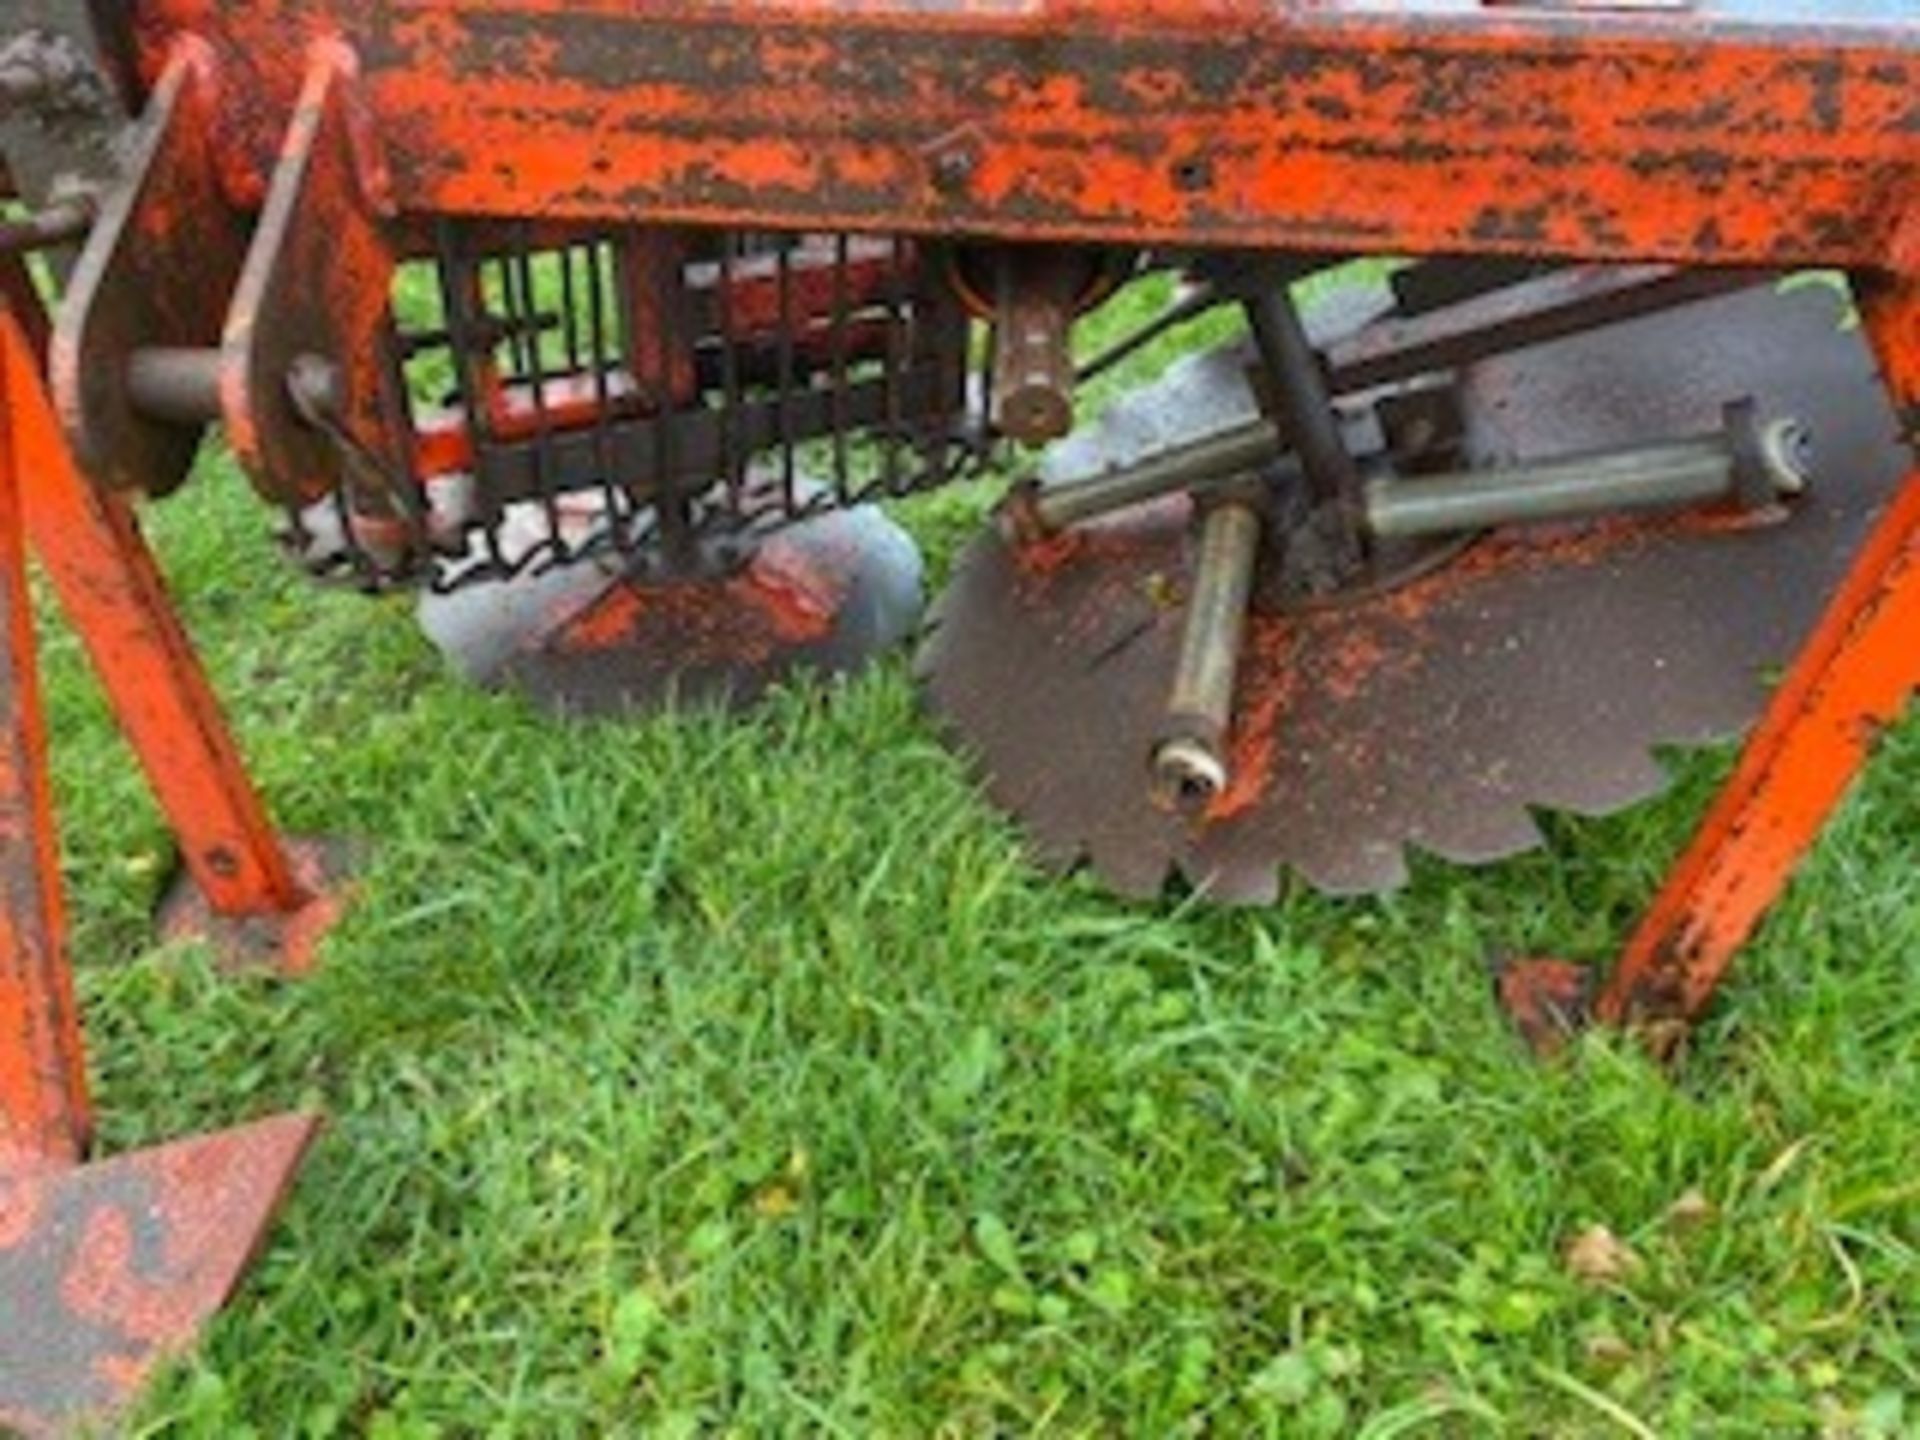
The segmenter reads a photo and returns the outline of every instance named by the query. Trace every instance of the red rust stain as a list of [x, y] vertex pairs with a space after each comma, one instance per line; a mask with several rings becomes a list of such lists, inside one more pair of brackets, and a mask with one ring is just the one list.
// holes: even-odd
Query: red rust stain
[[[143, 1282], [134, 1267], [133, 1234], [128, 1217], [116, 1208], [103, 1206], [88, 1216], [77, 1252], [61, 1284], [61, 1299], [74, 1315], [109, 1325], [124, 1335], [159, 1344], [192, 1332], [198, 1308], [192, 1292]], [[165, 1218], [177, 1225], [189, 1216], [169, 1212]], [[170, 1231], [166, 1238], [170, 1253], [176, 1248], [176, 1236]], [[168, 1264], [179, 1264], [177, 1255], [169, 1253]]]
[[1066, 532], [1020, 547], [1016, 553], [1016, 562], [1023, 575], [1049, 576], [1058, 572], [1082, 554], [1086, 532], [1077, 530]]
[[1297, 690], [1299, 675], [1293, 662], [1302, 640], [1299, 627], [1284, 620], [1256, 619], [1249, 632], [1244, 653], [1245, 676], [1229, 748], [1229, 785], [1209, 806], [1203, 818], [1209, 825], [1227, 821], [1255, 807], [1266, 791], [1284, 716]]
[[829, 637], [845, 603], [850, 570], [818, 547], [801, 547], [776, 538], [764, 545], [742, 571], [721, 581], [699, 580], [651, 585], [617, 583], [580, 611], [558, 621], [548, 644], [562, 653], [583, 654], [630, 645], [667, 644], [690, 665], [762, 662], [785, 647], [821, 642]]
[[[1256, 806], [1268, 789], [1281, 736], [1289, 723], [1307, 723], [1289, 712], [1305, 686], [1337, 707], [1359, 700], [1380, 677], [1402, 674], [1424, 662], [1425, 622], [1437, 609], [1455, 603], [1482, 581], [1514, 573], [1601, 565], [1611, 556], [1661, 533], [1721, 533], [1777, 522], [1777, 514], [1726, 509], [1655, 518], [1624, 517], [1546, 530], [1495, 533], [1440, 570], [1379, 596], [1333, 609], [1251, 617], [1244, 646], [1235, 724], [1230, 741], [1230, 785], [1205, 812], [1208, 824], [1226, 822]], [[1049, 567], [1065, 563], [1070, 553], [1048, 560]]]
[[44, 1208], [43, 1187], [35, 1182], [31, 1172], [47, 1162], [33, 1153], [0, 1146], [0, 1251], [16, 1248], [25, 1242], [33, 1233]]
[[821, 641], [829, 635], [845, 599], [848, 568], [858, 557], [845, 556], [846, 564], [835, 567], [830, 555], [776, 538], [757, 551], [744, 576], [729, 583], [730, 591], [754, 605], [778, 639], [789, 644]]

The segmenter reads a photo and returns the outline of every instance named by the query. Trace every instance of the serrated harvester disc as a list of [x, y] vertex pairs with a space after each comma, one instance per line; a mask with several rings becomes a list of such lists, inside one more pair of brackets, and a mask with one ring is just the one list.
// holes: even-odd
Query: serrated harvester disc
[[[1085, 861], [1120, 892], [1155, 895], [1175, 876], [1232, 903], [1272, 899], [1288, 867], [1329, 893], [1379, 892], [1404, 882], [1409, 848], [1467, 864], [1492, 861], [1537, 846], [1536, 808], [1605, 815], [1655, 794], [1665, 782], [1651, 749], [1734, 738], [1758, 717], [1770, 674], [1796, 652], [1909, 463], [1871, 358], [1832, 288], [1746, 291], [1476, 365], [1461, 378], [1469, 449], [1476, 464], [1556, 456], [1716, 429], [1725, 404], [1751, 395], [1764, 413], [1799, 416], [1814, 433], [1814, 486], [1779, 519], [1694, 515], [1487, 533], [1441, 569], [1379, 595], [1310, 613], [1254, 615], [1241, 668], [1230, 789], [1198, 820], [1166, 812], [1150, 799], [1147, 768], [1179, 642], [1194, 526], [1184, 499], [1125, 512], [1038, 547], [1019, 547], [990, 532], [971, 545], [935, 610], [920, 666], [930, 706], [981, 767], [991, 799], [1020, 818], [1042, 859], [1061, 868]], [[1072, 440], [1074, 470], [1129, 454], [1171, 414], [1229, 418], [1191, 392], [1198, 375], [1232, 373], [1239, 360], [1197, 356]]]

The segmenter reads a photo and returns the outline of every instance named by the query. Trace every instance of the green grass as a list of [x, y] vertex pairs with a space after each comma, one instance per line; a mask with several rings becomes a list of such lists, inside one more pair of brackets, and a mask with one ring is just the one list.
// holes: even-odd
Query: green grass
[[[843, 687], [796, 689], [743, 724], [691, 716], [623, 726], [558, 723], [450, 680], [400, 604], [318, 592], [282, 569], [231, 465], [217, 460], [151, 527], [265, 791], [290, 830], [361, 836], [370, 846], [351, 913], [308, 982], [219, 978], [193, 949], [152, 949], [145, 916], [164, 878], [168, 840], [68, 635], [53, 627], [47, 657], [72, 906], [107, 1150], [118, 1150], [300, 1104], [324, 1107], [332, 1121], [250, 1283], [199, 1353], [153, 1392], [143, 1433], [198, 1435], [1136, 1435], [1897, 1436], [1920, 1430], [1920, 790], [1920, 733], [1901, 731], [1744, 964], [1675, 1080], [1607, 1037], [1543, 1068], [1524, 1057], [1490, 1004], [1483, 963], [1494, 948], [1605, 957], [1649, 896], [1725, 760], [1691, 758], [1672, 797], [1609, 823], [1553, 822], [1554, 851], [1481, 872], [1425, 868], [1403, 895], [1357, 904], [1299, 894], [1252, 914], [1116, 903], [1085, 882], [1042, 879], [918, 715], [903, 658]], [[1568, 1273], [1563, 1247], [1597, 1223], [1629, 1242], [1642, 1264], [1601, 1288]], [[978, 514], [978, 499], [942, 495], [911, 511], [939, 566]], [[1668, 1211], [1694, 1190], [1713, 1213], [1683, 1226]]]

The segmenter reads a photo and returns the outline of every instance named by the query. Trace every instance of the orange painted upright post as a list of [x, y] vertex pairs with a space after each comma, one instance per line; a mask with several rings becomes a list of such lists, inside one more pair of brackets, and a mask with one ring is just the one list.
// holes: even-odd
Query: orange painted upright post
[[28, 345], [4, 297], [0, 301], [0, 532], [0, 1434], [47, 1438], [95, 1431], [129, 1400], [161, 1358], [185, 1348], [236, 1287], [316, 1132], [318, 1117], [295, 1112], [105, 1160], [89, 1160], [91, 1127], [82, 1032], [65, 942], [59, 862], [27, 576], [22, 492], [35, 467], [48, 459], [37, 436], [38, 370], [16, 362]]
[[[20, 496], [21, 454], [15, 439], [19, 409], [10, 366], [0, 370], [0, 1167], [38, 1163], [71, 1164], [83, 1157], [91, 1132], [81, 1038], [64, 936], [58, 855], [46, 761], [46, 737], [38, 690], [34, 634], [26, 572]], [[9, 349], [22, 336], [0, 304]]]
[[33, 545], [92, 660], [119, 720], [179, 840], [185, 864], [211, 909], [222, 916], [271, 916], [295, 912], [310, 899], [245, 770], [196, 655], [169, 602], [163, 580], [126, 503], [93, 487], [75, 466], [52, 410], [36, 356], [20, 327], [9, 318], [0, 339], [13, 405], [22, 508]]
[[[1916, 469], [1867, 545], [1777, 694], [1729, 781], [1597, 998], [1594, 1015], [1601, 1021], [1655, 1026], [1684, 1022], [1697, 1015], [1864, 765], [1880, 730], [1899, 715], [1920, 682], [1920, 467]], [[1865, 322], [1909, 442], [1920, 442], [1920, 276], [1870, 280], [1862, 301]]]

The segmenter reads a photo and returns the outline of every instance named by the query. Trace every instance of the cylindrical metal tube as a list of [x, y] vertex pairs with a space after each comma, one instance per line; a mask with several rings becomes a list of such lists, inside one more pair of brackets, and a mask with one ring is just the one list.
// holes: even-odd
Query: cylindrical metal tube
[[1284, 285], [1267, 285], [1249, 295], [1244, 303], [1249, 325], [1264, 366], [1274, 382], [1288, 439], [1300, 456], [1314, 497], [1322, 503], [1343, 502], [1357, 504], [1361, 495], [1358, 469], [1346, 446], [1326, 375], [1294, 302]]
[[1227, 788], [1231, 772], [1226, 747], [1262, 529], [1260, 513], [1252, 503], [1226, 498], [1209, 507], [1203, 523], [1180, 651], [1161, 738], [1156, 743], [1151, 759], [1154, 795], [1161, 805], [1188, 810], [1202, 809]]
[[[1368, 529], [1381, 538], [1402, 538], [1453, 533], [1508, 524], [1574, 519], [1605, 513], [1685, 507], [1734, 498], [1739, 491], [1738, 461], [1730, 436], [1720, 434], [1493, 470], [1374, 482], [1366, 488], [1365, 510]], [[1793, 440], [1799, 429], [1784, 421], [1762, 436], [1763, 462], [1775, 493], [1793, 493], [1806, 485]]]
[[1211, 482], [1261, 469], [1282, 456], [1281, 438], [1271, 423], [1260, 419], [1158, 454], [1137, 463], [1056, 487], [1027, 489], [1015, 493], [1009, 508], [1009, 523], [1019, 539], [1036, 540], [1115, 511]]
[[128, 359], [127, 394], [134, 408], [149, 419], [186, 426], [205, 424], [218, 419], [221, 411], [219, 392], [220, 351], [216, 348], [148, 347], [133, 350]]
[[1090, 268], [1078, 254], [1015, 247], [999, 256], [994, 315], [994, 345], [991, 383], [992, 419], [999, 430], [1023, 444], [1037, 447], [1067, 435], [1073, 427], [1075, 375], [1072, 347], [1073, 325]]

